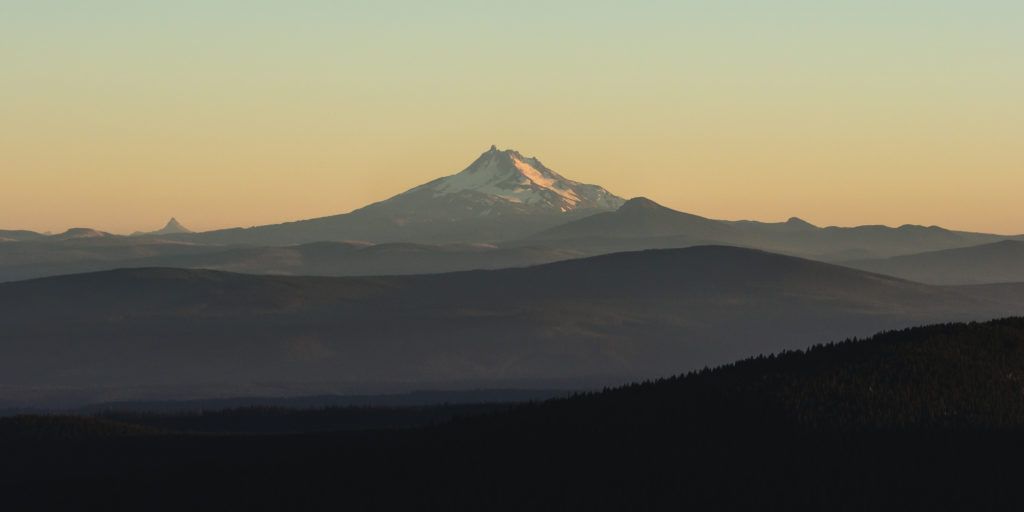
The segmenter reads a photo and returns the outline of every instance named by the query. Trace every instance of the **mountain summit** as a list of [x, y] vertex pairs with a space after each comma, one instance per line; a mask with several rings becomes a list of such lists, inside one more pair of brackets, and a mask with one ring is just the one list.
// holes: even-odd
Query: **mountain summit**
[[134, 236], [144, 236], [142, 235], [153, 236], [183, 234], [194, 233], [192, 231], [181, 224], [176, 218], [172, 217], [166, 224], [164, 227], [158, 230], [149, 232], [136, 232], [131, 235]]
[[433, 198], [457, 196], [464, 200], [486, 206], [477, 212], [481, 215], [494, 215], [511, 212], [565, 212], [578, 209], [609, 210], [616, 209], [624, 203], [623, 199], [596, 185], [583, 184], [566, 178], [545, 166], [536, 157], [526, 157], [514, 150], [499, 150], [494, 145], [464, 170], [456, 174], [438, 179], [410, 190], [402, 196], [429, 193]]
[[460, 242], [496, 242], [521, 238], [557, 225], [598, 213], [617, 210], [625, 201], [602, 187], [570, 180], [550, 169], [533, 157], [527, 157], [514, 150], [500, 150], [494, 145], [460, 172], [433, 180], [387, 199], [344, 214], [273, 225], [208, 232], [194, 235], [195, 239], [220, 243], [248, 243], [274, 245], [329, 241], [361, 240], [380, 243], [401, 242], [443, 243]]
[[193, 232], [178, 222], [173, 216], [167, 223], [164, 228], [154, 232], [153, 234], [169, 234], [188, 233]]

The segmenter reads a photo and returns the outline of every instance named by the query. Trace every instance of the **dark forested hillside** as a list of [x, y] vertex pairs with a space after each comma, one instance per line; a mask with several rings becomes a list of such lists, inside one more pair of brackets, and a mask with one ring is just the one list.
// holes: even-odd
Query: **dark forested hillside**
[[28, 435], [16, 426], [46, 421], [38, 417], [0, 420], [0, 447], [5, 455], [0, 482], [9, 500], [28, 492], [34, 503], [75, 508], [100, 504], [108, 509], [187, 507], [191, 509], [255, 508], [389, 510], [732, 510], [987, 510], [1019, 508], [1024, 498], [1016, 489], [1024, 472], [1018, 462], [1024, 454], [1024, 414], [1021, 379], [1024, 370], [1024, 318], [976, 324], [949, 324], [884, 333], [869, 339], [818, 346], [806, 351], [759, 357], [683, 376], [466, 418], [441, 426], [416, 430], [274, 436], [174, 435], [153, 433], [126, 423], [105, 423], [106, 428], [78, 427], [78, 434]]
[[587, 411], [608, 418], [628, 418], [625, 423], [633, 423], [638, 415], [664, 414], [710, 424], [737, 424], [757, 418], [763, 428], [775, 427], [805, 431], [873, 431], [1004, 430], [1024, 428], [1024, 319], [1018, 318], [982, 323], [939, 325], [886, 332], [864, 340], [852, 340], [778, 354], [758, 357], [715, 368], [547, 404], [546, 408], [536, 408], [549, 418], [554, 414], [566, 415], [557, 422], [564, 426], [582, 416], [575, 411]]

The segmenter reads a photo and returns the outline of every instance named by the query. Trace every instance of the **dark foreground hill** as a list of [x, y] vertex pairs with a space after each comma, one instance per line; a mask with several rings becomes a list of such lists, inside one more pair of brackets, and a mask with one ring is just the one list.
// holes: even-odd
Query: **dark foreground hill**
[[459, 420], [447, 425], [419, 430], [275, 436], [210, 436], [159, 434], [130, 423], [59, 418], [19, 418], [0, 420], [0, 447], [6, 456], [0, 477], [8, 502], [25, 495], [37, 506], [140, 508], [237, 509], [241, 508], [391, 510], [1010, 510], [1024, 504], [1017, 485], [1024, 472], [1018, 462], [1024, 453], [1024, 404], [1020, 398], [1024, 373], [1024, 318], [977, 324], [950, 324], [885, 333], [871, 338], [753, 359], [681, 376]]
[[801, 259], [730, 247], [698, 247], [688, 249], [624, 253], [526, 268], [433, 275], [362, 278], [310, 278], [259, 276], [175, 269], [133, 269], [0, 284], [0, 392], [9, 405], [222, 396], [387, 392], [415, 389], [518, 388], [575, 388], [668, 375], [762, 353], [805, 347], [820, 340], [865, 335], [885, 329], [952, 320], [981, 320], [1024, 312], [1024, 289], [1011, 287], [962, 289], [933, 287]]

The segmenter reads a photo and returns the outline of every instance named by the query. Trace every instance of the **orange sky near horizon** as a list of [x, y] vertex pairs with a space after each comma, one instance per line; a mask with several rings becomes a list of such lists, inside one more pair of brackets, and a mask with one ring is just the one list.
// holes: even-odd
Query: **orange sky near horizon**
[[104, 1], [89, 3], [14, 0], [0, 8], [0, 228], [58, 232], [80, 225], [118, 233], [158, 229], [172, 216], [195, 230], [266, 224], [346, 212], [463, 168], [492, 144], [521, 151], [571, 179], [604, 186], [622, 197], [645, 196], [675, 209], [714, 218], [780, 221], [796, 215], [818, 225], [917, 224], [1008, 234], [1024, 234], [1024, 34], [1024, 7], [1018, 2], [987, 0], [977, 2], [785, 1], [763, 6], [734, 2], [521, 2], [518, 16], [508, 15], [508, 4], [444, 1], [428, 6], [413, 2], [306, 1], [289, 4], [229, 1], [161, 3]]

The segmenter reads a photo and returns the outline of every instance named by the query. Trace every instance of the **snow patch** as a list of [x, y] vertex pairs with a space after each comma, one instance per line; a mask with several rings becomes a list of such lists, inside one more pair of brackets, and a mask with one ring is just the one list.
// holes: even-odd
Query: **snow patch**
[[580, 196], [573, 188], [581, 185], [565, 179], [544, 167], [534, 159], [527, 159], [512, 151], [489, 151], [467, 169], [455, 175], [444, 178], [434, 183], [431, 188], [435, 197], [458, 193], [469, 190], [496, 197], [514, 203], [530, 205], [538, 203], [555, 201], [560, 211], [569, 211], [581, 202]]
[[545, 176], [538, 170], [527, 162], [516, 157], [512, 157], [514, 165], [524, 177], [540, 187], [554, 192], [563, 198], [574, 206], [581, 200], [578, 196], [571, 188], [564, 187], [564, 184], [556, 180]]

